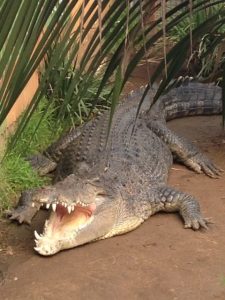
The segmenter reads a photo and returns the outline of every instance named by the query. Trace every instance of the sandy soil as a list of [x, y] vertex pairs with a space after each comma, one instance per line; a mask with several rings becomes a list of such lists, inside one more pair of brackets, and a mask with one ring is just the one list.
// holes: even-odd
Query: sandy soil
[[[208, 231], [195, 232], [183, 229], [182, 222], [177, 214], [158, 214], [152, 217], [136, 230], [125, 235], [112, 238], [62, 252], [52, 257], [46, 258], [38, 256], [33, 250], [33, 234], [34, 228], [40, 230], [47, 212], [41, 212], [35, 219], [31, 227], [27, 226], [18, 226], [2, 220], [0, 224], [0, 256], [0, 298], [5, 299], [122, 299], [126, 299], [189, 300], [193, 299], [198, 300], [225, 299], [225, 192], [224, 175], [219, 179], [211, 179], [203, 175], [195, 174], [181, 165], [174, 165], [170, 175], [169, 184], [184, 191], [191, 193], [199, 199], [204, 216], [211, 217], [214, 222]], [[220, 128], [221, 117], [196, 117], [177, 120], [170, 122], [170, 127], [188, 137], [199, 145], [201, 149], [219, 165], [225, 169], [225, 137]]]

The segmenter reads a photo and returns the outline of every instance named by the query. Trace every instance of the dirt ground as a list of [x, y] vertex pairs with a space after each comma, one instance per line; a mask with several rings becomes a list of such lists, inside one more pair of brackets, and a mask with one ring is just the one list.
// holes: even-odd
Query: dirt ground
[[[168, 300], [225, 300], [225, 174], [219, 179], [211, 179], [203, 175], [196, 174], [180, 165], [174, 165], [170, 173], [169, 184], [196, 197], [200, 202], [204, 216], [211, 217], [213, 222], [208, 231], [195, 232], [191, 230], [184, 229], [180, 217], [176, 214], [158, 214], [153, 216], [136, 230], [124, 235], [97, 242], [62, 252], [52, 257], [42, 257], [36, 254], [33, 249], [34, 243], [33, 230], [40, 232], [47, 212], [42, 211], [36, 216], [32, 226], [22, 225], [21, 227], [4, 220], [0, 222], [0, 300], [29, 299], [45, 300], [90, 299], [137, 299]], [[221, 167], [225, 170], [225, 135], [221, 129], [221, 117], [193, 117], [172, 121], [169, 126], [177, 132], [189, 138], [195, 143]]]

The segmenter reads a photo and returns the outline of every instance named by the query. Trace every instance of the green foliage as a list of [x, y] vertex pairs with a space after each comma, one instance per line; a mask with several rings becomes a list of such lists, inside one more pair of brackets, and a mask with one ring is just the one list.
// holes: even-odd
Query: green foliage
[[[208, 19], [214, 15], [220, 12], [222, 13], [218, 15], [219, 20], [220, 18], [221, 20], [223, 16], [223, 12], [224, 4], [218, 4], [211, 6], [207, 7], [204, 9], [197, 10], [189, 13], [186, 17], [175, 26], [172, 29], [169, 33], [169, 38], [176, 42], [180, 41], [183, 38], [188, 34], [190, 33], [190, 30], [193, 30], [199, 26]], [[219, 29], [219, 32], [224, 32], [225, 30], [225, 25]], [[197, 5], [203, 1], [199, 0], [194, 2], [197, 4]]]
[[[96, 93], [98, 80], [80, 77], [80, 85], [85, 79], [87, 87], [83, 93], [82, 92], [83, 98], [78, 102], [78, 107], [69, 109], [70, 102], [68, 104], [67, 109], [62, 118], [58, 117], [62, 106], [60, 102], [66, 98], [67, 91], [69, 87], [70, 76], [75, 76], [73, 71], [67, 75], [61, 86], [55, 87], [54, 83], [57, 82], [59, 71], [54, 72], [54, 68], [51, 74], [51, 86], [54, 87], [52, 94], [40, 101], [36, 110], [32, 115], [28, 124], [22, 132], [18, 141], [13, 147], [10, 147], [13, 136], [9, 137], [8, 142], [9, 148], [2, 162], [0, 170], [0, 213], [12, 204], [12, 199], [17, 198], [19, 193], [23, 190], [41, 186], [49, 180], [47, 178], [39, 177], [26, 160], [27, 157], [43, 150], [59, 137], [62, 132], [73, 123], [79, 124], [85, 120], [88, 116], [91, 108], [94, 95]], [[106, 101], [105, 97], [101, 97], [97, 107], [108, 108], [110, 104]], [[76, 88], [74, 91], [73, 97], [77, 97], [82, 95], [76, 93], [76, 91], [81, 89]], [[46, 87], [50, 85], [50, 81], [47, 81]], [[103, 89], [104, 93], [107, 94], [107, 90]]]
[[[60, 66], [53, 66], [48, 72], [50, 61], [48, 58], [52, 55], [50, 53], [45, 60], [44, 68], [41, 72], [41, 78], [45, 78], [42, 90], [49, 102], [53, 104], [55, 109], [54, 116], [60, 125], [64, 124], [64, 127], [69, 127], [83, 123], [88, 117], [93, 107], [93, 102], [101, 80], [101, 74], [99, 71], [98, 76], [89, 75], [85, 73], [82, 74], [78, 69], [75, 69], [73, 64], [69, 65], [67, 64], [70, 60], [68, 55], [62, 62]], [[110, 107], [110, 101], [108, 96], [110, 91], [109, 87], [104, 87], [99, 96], [94, 112], [101, 108], [101, 109]]]
[[[20, 139], [13, 149], [9, 152], [12, 152], [16, 155], [21, 155], [26, 158], [29, 154], [33, 154], [43, 150], [52, 142], [58, 137], [62, 129], [60, 128], [56, 128], [55, 125], [56, 121], [54, 117], [55, 109], [52, 104], [50, 106], [47, 99], [43, 98], [32, 116], [28, 125], [22, 133]], [[8, 140], [9, 144], [10, 144], [12, 136]], [[38, 129], [37, 127], [38, 124]]]
[[23, 157], [19, 156], [14, 153], [7, 154], [7, 156], [1, 166], [0, 173], [0, 181], [1, 179], [0, 188], [0, 213], [5, 209], [9, 208], [12, 205], [13, 199], [16, 199], [21, 191], [28, 188], [37, 187], [42, 185], [48, 181], [43, 178], [40, 178], [31, 168], [28, 162], [25, 161]]
[[[199, 40], [206, 34], [210, 33], [217, 34], [223, 28], [225, 8], [223, 0], [192, 0], [192, 10], [190, 14], [190, 4], [188, 0], [181, 2], [171, 9], [167, 11], [166, 16], [161, 17], [163, 1], [158, 0], [126, 1], [111, 1], [109, 6], [109, 0], [98, 1], [38, 0], [24, 0], [15, 2], [14, 0], [2, 0], [0, 8], [0, 45], [2, 50], [0, 60], [0, 76], [3, 80], [0, 91], [0, 125], [2, 123], [31, 76], [49, 52], [51, 50], [47, 67], [40, 81], [39, 87], [19, 126], [14, 138], [12, 147], [20, 136], [45, 93], [46, 83], [54, 83], [54, 89], [49, 101], [51, 103], [57, 100], [60, 108], [58, 108], [60, 122], [66, 115], [75, 123], [77, 119], [81, 121], [87, 115], [90, 108], [96, 106], [103, 90], [111, 82], [110, 91], [105, 98], [107, 102], [114, 89], [116, 72], [120, 65], [122, 70], [122, 79], [121, 90], [137, 65], [162, 38], [165, 42], [165, 34], [172, 34], [179, 39], [179, 51], [174, 44], [174, 50], [168, 54], [169, 59], [165, 59], [170, 76], [165, 79], [161, 86], [161, 92], [179, 71], [184, 60], [177, 57], [177, 53], [181, 53], [184, 58], [188, 57], [190, 46], [189, 28], [193, 28], [193, 41]], [[165, 69], [160, 67], [152, 77], [152, 82], [160, 77]], [[89, 90], [90, 83], [96, 76], [99, 80], [94, 91]], [[153, 16], [157, 17], [155, 21], [150, 21]], [[57, 81], [55, 78], [54, 69], [57, 74]], [[203, 29], [203, 24], [208, 24]]]
[[38, 122], [40, 121], [40, 117], [48, 104], [47, 99], [43, 99], [30, 120], [29, 124], [23, 132], [20, 139], [13, 149], [9, 151], [1, 162], [0, 175], [0, 214], [5, 209], [12, 205], [12, 200], [17, 198], [21, 191], [27, 189], [40, 186], [49, 181], [47, 178], [39, 177], [37, 173], [33, 170], [29, 164], [25, 159], [27, 156], [41, 150], [46, 147], [49, 143], [55, 139], [60, 132], [55, 132], [53, 133], [55, 122], [53, 118], [54, 110], [50, 107], [37, 130], [36, 130]]
[[[186, 68], [189, 76], [193, 76], [197, 78], [201, 81], [214, 82], [220, 82], [222, 79], [222, 71], [225, 59], [225, 39], [224, 5], [217, 1], [212, 1], [206, 4], [205, 9], [197, 9], [189, 12], [189, 14], [168, 32], [168, 37], [173, 43], [177, 43], [189, 35], [191, 40], [192, 32], [201, 27], [208, 19], [213, 19], [216, 14], [217, 18], [213, 20], [212, 25], [216, 22], [216, 26], [212, 26], [213, 30], [204, 30], [200, 36], [199, 34], [195, 40], [192, 36], [192, 49], [190, 57], [186, 57], [187, 64]], [[196, 5], [201, 4], [202, 0], [196, 0]]]
[[53, 40], [59, 36], [76, 2], [75, 0], [70, 1], [62, 0], [59, 5], [58, 0], [45, 1], [27, 0], [18, 1], [8, 0], [2, 0], [0, 8], [0, 49], [2, 49], [0, 63], [0, 78], [2, 79], [0, 93], [1, 102], [0, 107], [0, 124], [3, 122], [19, 95], [40, 63], [50, 46]]

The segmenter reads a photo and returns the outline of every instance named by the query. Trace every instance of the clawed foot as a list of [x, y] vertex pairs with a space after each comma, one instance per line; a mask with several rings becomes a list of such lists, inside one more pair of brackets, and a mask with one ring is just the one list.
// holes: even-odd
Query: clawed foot
[[207, 175], [212, 178], [219, 178], [219, 177], [224, 170], [216, 166], [212, 161], [202, 154], [199, 153], [193, 157], [189, 158], [186, 162], [187, 165], [196, 172], [199, 173], [203, 173], [203, 172]]
[[20, 224], [24, 223], [31, 224], [31, 221], [35, 214], [36, 214], [37, 210], [36, 208], [29, 207], [25, 207], [21, 206], [14, 209], [7, 211], [6, 212], [6, 216], [11, 220], [16, 221]]
[[199, 230], [201, 228], [208, 229], [208, 224], [212, 224], [213, 222], [208, 218], [202, 218], [202, 216], [201, 215], [197, 215], [193, 217], [186, 220], [185, 219], [185, 223], [184, 228], [190, 228], [194, 230]]
[[33, 192], [30, 190], [31, 191], [27, 191], [23, 192], [19, 200], [18, 205], [17, 207], [11, 210], [5, 212], [6, 217], [7, 217], [11, 220], [17, 221], [17, 222], [21, 224], [24, 223], [30, 224], [32, 219], [40, 208], [41, 205], [35, 203], [35, 206], [32, 206], [32, 202], [30, 200]]

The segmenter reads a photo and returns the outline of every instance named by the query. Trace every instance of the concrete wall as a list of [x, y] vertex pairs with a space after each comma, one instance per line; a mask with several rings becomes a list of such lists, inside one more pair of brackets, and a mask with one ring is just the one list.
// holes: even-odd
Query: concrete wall
[[15, 104], [10, 111], [6, 119], [5, 126], [6, 128], [10, 128], [15, 122], [21, 114], [26, 108], [29, 104], [34, 94], [37, 89], [38, 85], [38, 74], [39, 73], [35, 72], [27, 84], [25, 88], [18, 98], [18, 99]]
[[39, 73], [35, 72], [18, 98], [17, 102], [15, 104], [10, 111], [6, 118], [6, 119], [0, 128], [0, 159], [3, 154], [5, 149], [7, 138], [7, 137], [10, 133], [14, 131], [15, 127], [15, 123], [21, 114], [27, 107], [31, 101], [34, 94], [37, 89], [38, 85], [38, 74]]

